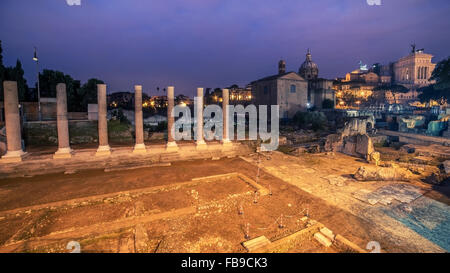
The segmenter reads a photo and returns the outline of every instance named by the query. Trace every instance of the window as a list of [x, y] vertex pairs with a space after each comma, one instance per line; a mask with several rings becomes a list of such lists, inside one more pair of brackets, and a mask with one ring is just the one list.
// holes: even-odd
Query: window
[[290, 93], [295, 93], [296, 91], [296, 86], [295, 85], [291, 85], [290, 88]]
[[268, 94], [268, 86], [264, 86], [264, 93], [265, 95]]

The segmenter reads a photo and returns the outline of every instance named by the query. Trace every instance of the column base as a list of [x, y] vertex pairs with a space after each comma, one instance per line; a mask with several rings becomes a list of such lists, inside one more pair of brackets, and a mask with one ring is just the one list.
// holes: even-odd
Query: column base
[[203, 140], [199, 140], [201, 141], [197, 141], [196, 144], [196, 149], [199, 150], [206, 150], [208, 148], [206, 142]]
[[223, 146], [231, 146], [234, 144], [228, 139], [223, 139], [221, 142]]
[[168, 142], [166, 147], [166, 151], [178, 151], [179, 149], [179, 148], [176, 143], [175, 141], [171, 141], [173, 142]]
[[55, 153], [53, 156], [53, 159], [58, 159], [71, 158], [72, 156], [72, 149], [68, 147], [66, 148], [59, 148]]
[[99, 148], [98, 148], [96, 153], [95, 156], [109, 156], [111, 154], [111, 150], [109, 145], [102, 145], [104, 146], [99, 146]]
[[14, 163], [21, 162], [23, 158], [24, 157], [28, 154], [22, 150], [18, 150], [16, 151], [7, 151], [7, 153], [3, 156], [1, 157], [0, 162], [3, 163]]
[[142, 144], [135, 144], [134, 148], [132, 153], [135, 154], [146, 154], [147, 152], [145, 144], [141, 143]]

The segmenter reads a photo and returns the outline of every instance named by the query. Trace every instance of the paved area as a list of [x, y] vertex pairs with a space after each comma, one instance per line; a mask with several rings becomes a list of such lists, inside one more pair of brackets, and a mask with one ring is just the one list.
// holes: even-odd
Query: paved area
[[[352, 179], [351, 174], [355, 173], [358, 167], [367, 164], [355, 158], [339, 154], [333, 155], [322, 155], [306, 154], [299, 157], [289, 156], [275, 151], [271, 156], [271, 160], [264, 160], [260, 163], [265, 171], [315, 196], [324, 200], [330, 204], [368, 221], [377, 234], [389, 239], [399, 247], [389, 250], [394, 251], [439, 252], [449, 251], [448, 236], [442, 231], [450, 229], [448, 198], [443, 197], [439, 199], [447, 199], [447, 204], [420, 195], [433, 191], [431, 186], [416, 180], [405, 182], [388, 181], [382, 182], [359, 182]], [[354, 194], [363, 191], [367, 193], [374, 192], [388, 194], [389, 190], [395, 191], [398, 199], [407, 199], [410, 203], [409, 207], [412, 213], [417, 209], [423, 209], [423, 205], [419, 205], [422, 201], [434, 204], [426, 207], [429, 214], [438, 214], [443, 215], [434, 220], [434, 225], [441, 227], [435, 234], [431, 228], [426, 232], [417, 232], [417, 229], [412, 228], [410, 222], [392, 216], [391, 211], [397, 210], [402, 203], [390, 197], [391, 202], [372, 204], [355, 198]], [[341, 177], [338, 181], [342, 184], [330, 182], [330, 174]], [[243, 157], [249, 162], [256, 165], [257, 161], [255, 157]], [[405, 195], [406, 189], [410, 189], [410, 194]]]

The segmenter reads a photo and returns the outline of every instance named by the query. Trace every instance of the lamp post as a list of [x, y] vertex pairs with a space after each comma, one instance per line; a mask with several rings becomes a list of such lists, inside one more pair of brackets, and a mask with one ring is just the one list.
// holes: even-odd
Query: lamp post
[[40, 122], [41, 120], [41, 111], [40, 96], [40, 92], [39, 75], [39, 67], [37, 54], [36, 47], [34, 47], [34, 51], [33, 60], [34, 61], [36, 62], [37, 72], [37, 86], [38, 104], [38, 118]]

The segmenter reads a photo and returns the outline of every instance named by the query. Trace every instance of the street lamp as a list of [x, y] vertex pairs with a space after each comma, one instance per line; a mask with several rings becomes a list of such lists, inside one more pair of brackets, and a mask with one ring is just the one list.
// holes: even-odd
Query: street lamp
[[37, 86], [38, 104], [38, 116], [40, 122], [41, 120], [41, 111], [40, 96], [40, 92], [39, 75], [39, 65], [38, 60], [36, 47], [34, 47], [34, 51], [33, 60], [34, 61], [36, 62], [37, 72]]

